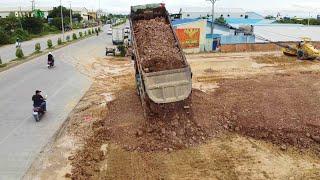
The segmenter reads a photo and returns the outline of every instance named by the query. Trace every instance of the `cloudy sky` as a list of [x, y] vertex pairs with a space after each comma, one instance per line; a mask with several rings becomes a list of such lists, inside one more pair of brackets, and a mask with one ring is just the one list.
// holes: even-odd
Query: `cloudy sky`
[[[310, 12], [313, 14], [320, 13], [320, 0], [240, 0], [218, 0], [216, 4], [218, 9], [219, 7], [230, 8], [241, 8], [247, 11], [256, 11], [261, 13], [265, 13], [281, 11], [299, 11]], [[178, 11], [182, 7], [206, 7], [211, 6], [209, 2], [205, 0], [100, 0], [101, 8], [106, 10], [110, 12], [128, 12], [131, 5], [150, 3], [157, 2], [162, 2], [166, 3], [167, 8], [171, 11]], [[93, 9], [99, 8], [99, 0], [67, 0], [62, 0], [63, 5], [68, 5], [70, 1], [73, 6], [84, 7], [88, 8]], [[31, 6], [31, 0], [0, 0], [0, 6], [15, 6], [19, 4], [22, 6]], [[59, 0], [35, 0], [37, 6], [55, 6], [59, 4]]]

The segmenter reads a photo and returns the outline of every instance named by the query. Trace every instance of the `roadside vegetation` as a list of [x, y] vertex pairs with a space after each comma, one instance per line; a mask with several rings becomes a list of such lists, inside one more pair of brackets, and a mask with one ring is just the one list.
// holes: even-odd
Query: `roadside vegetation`
[[[276, 21], [276, 23], [285, 24], [298, 24], [309, 25], [307, 24], [314, 25], [320, 25], [320, 20], [313, 18], [293, 18], [285, 17], [281, 19]], [[274, 20], [276, 20], [276, 17], [269, 15], [265, 17], [265, 19]]]

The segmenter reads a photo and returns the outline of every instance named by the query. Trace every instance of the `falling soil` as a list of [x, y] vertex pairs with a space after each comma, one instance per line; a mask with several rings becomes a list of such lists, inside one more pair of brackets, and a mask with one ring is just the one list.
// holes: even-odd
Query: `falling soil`
[[134, 23], [133, 27], [141, 63], [143, 69], [147, 72], [154, 72], [181, 68], [186, 66], [183, 56], [174, 37], [170, 24], [167, 23], [165, 18], [156, 18], [149, 20], [139, 20]]

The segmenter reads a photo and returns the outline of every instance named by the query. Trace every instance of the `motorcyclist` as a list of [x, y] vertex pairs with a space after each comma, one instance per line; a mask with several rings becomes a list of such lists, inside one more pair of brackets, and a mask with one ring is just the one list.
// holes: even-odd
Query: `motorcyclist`
[[34, 108], [39, 107], [45, 112], [46, 112], [46, 103], [45, 98], [41, 95], [41, 91], [40, 90], [36, 90], [35, 95], [32, 96], [33, 106]]
[[16, 48], [20, 48], [21, 47], [21, 43], [19, 37], [18, 39], [17, 37], [16, 42], [15, 44]]
[[48, 64], [52, 64], [53, 67], [54, 65], [54, 58], [51, 51], [50, 53], [49, 51], [48, 58]]

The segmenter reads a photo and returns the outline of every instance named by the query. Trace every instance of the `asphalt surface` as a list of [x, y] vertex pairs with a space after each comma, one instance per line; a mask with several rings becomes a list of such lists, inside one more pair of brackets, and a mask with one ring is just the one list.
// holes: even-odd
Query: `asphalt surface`
[[[111, 43], [111, 36], [106, 35], [107, 27], [103, 27], [104, 31], [100, 36], [96, 36], [85, 39], [60, 49], [53, 52], [56, 60], [56, 67], [49, 70], [46, 66], [46, 56], [42, 56], [16, 67], [0, 73], [0, 180], [21, 179], [34, 159], [41, 150], [52, 138], [56, 132], [62, 125], [65, 120], [74, 107], [91, 85], [91, 81], [89, 77], [78, 71], [76, 67], [85, 60], [87, 61], [95, 57], [103, 57], [105, 52], [105, 46]], [[36, 89], [42, 90], [44, 95], [48, 95], [47, 106], [48, 111], [40, 122], [36, 123], [32, 116], [32, 104], [31, 97]]]
[[[25, 56], [27, 56], [35, 52], [35, 45], [36, 43], [40, 43], [41, 47], [42, 50], [47, 48], [47, 40], [51, 39], [54, 46], [58, 44], [57, 43], [58, 38], [62, 38], [62, 35], [60, 34], [53, 34], [55, 35], [50, 35], [38, 38], [37, 38], [27, 41], [21, 43], [21, 47]], [[16, 54], [16, 49], [15, 44], [9, 44], [11, 45], [7, 45], [0, 47], [0, 56], [2, 60], [3, 63], [6, 63], [16, 58], [15, 52]], [[80, 31], [84, 33], [84, 32], [88, 30], [89, 29], [80, 29], [78, 30], [70, 31], [65, 33], [65, 40], [68, 35], [72, 38], [72, 34], [75, 33], [76, 33], [79, 38], [79, 33]]]

